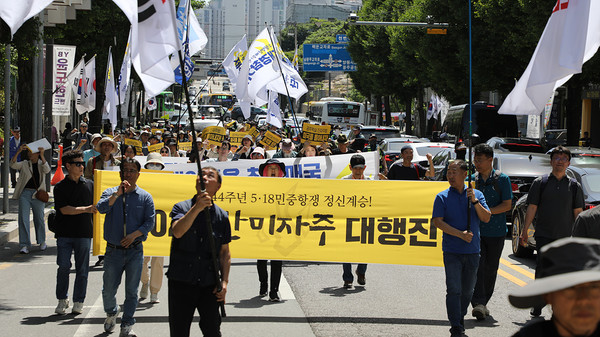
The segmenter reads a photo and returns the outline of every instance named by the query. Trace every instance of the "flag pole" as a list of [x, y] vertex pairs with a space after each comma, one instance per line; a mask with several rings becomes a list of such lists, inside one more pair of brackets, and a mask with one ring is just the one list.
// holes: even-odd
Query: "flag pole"
[[[221, 292], [223, 290], [222, 283], [222, 277], [216, 250], [216, 244], [213, 233], [212, 218], [210, 212], [210, 208], [206, 208], [202, 211], [205, 215], [205, 220], [208, 233], [208, 240], [212, 259], [214, 276], [217, 283], [216, 288], [217, 292]], [[192, 150], [197, 156], [196, 161], [200, 185], [202, 193], [206, 192], [206, 187], [203, 179], [200, 154], [197, 143], [197, 137], [195, 128], [193, 122], [193, 118], [189, 119], [191, 125], [193, 142], [192, 145]], [[183, 54], [180, 47], [178, 51], [178, 56], [182, 74], [182, 84], [184, 91], [184, 93], [189, 106], [189, 93], [186, 75], [184, 71], [184, 63]], [[219, 302], [221, 315], [222, 317], [226, 317], [226, 314], [224, 305], [224, 301]], [[190, 1], [187, 4], [187, 11], [189, 16], [190, 5]], [[173, 16], [173, 22], [176, 27], [176, 18]], [[179, 36], [176, 35], [176, 40], [179, 41]]]
[[294, 123], [297, 129], [299, 129], [299, 126], [296, 115], [294, 111], [292, 102], [290, 96], [286, 81], [282, 69], [278, 54], [278, 50], [277, 50], [272, 37], [271, 29], [267, 26], [268, 31], [270, 40], [273, 47], [274, 52], [275, 56], [281, 76], [282, 80], [283, 80], [286, 91], [288, 102], [289, 105], [292, 112]]
[[[469, 44], [469, 132], [468, 159], [467, 163], [468, 183], [468, 188], [470, 188], [472, 179], [471, 176], [472, 150], [472, 84], [472, 29], [471, 10], [472, 12], [471, 4], [471, 0], [467, 0], [469, 1], [468, 12], [469, 16], [468, 20], [469, 30], [469, 38], [468, 36]], [[471, 233], [471, 217], [472, 205], [469, 199], [467, 197], [467, 231]]]

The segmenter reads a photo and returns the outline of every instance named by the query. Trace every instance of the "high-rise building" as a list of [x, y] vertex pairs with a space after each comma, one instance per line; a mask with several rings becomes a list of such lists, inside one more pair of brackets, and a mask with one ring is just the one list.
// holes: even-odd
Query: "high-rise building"
[[362, 5], [362, 0], [289, 0], [288, 6], [286, 12], [286, 22], [303, 23], [309, 22], [311, 18], [322, 19], [346, 20], [350, 13], [358, 11]]

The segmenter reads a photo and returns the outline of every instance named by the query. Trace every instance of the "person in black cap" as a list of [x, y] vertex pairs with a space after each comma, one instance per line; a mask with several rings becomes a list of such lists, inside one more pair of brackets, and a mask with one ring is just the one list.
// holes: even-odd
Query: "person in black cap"
[[518, 308], [540, 307], [549, 304], [552, 308], [553, 315], [551, 320], [538, 321], [532, 324], [527, 325], [518, 331], [514, 336], [529, 336], [533, 337], [542, 336], [600, 336], [600, 240], [584, 238], [563, 238], [546, 245], [540, 250], [539, 271], [535, 281], [512, 292], [509, 296], [509, 300], [512, 305]]
[[[263, 297], [267, 296], [267, 290], [269, 289], [268, 295], [269, 295], [269, 301], [274, 302], [280, 302], [281, 300], [278, 292], [282, 270], [282, 261], [278, 260], [271, 260], [271, 276], [270, 280], [271, 284], [269, 288], [268, 281], [267, 260], [257, 260], [257, 268], [260, 284], [259, 295]], [[285, 165], [276, 159], [270, 159], [259, 166], [259, 172], [262, 177], [286, 177]]]
[[435, 174], [435, 169], [433, 163], [431, 154], [427, 152], [427, 159], [429, 163], [429, 169], [426, 168], [417, 163], [412, 163], [413, 157], [413, 150], [410, 145], [406, 145], [401, 148], [401, 156], [402, 158], [394, 162], [390, 167], [387, 176], [388, 180], [419, 180], [424, 177], [433, 178]]
[[355, 153], [357, 152], [349, 147], [348, 146], [348, 140], [346, 136], [344, 135], [339, 135], [337, 138], [336, 142], [337, 144], [337, 148], [332, 151], [332, 155], [342, 154], [351, 153]]

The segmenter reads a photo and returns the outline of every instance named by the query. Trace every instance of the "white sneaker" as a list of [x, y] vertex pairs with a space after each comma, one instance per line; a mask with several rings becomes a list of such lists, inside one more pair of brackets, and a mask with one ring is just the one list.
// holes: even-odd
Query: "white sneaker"
[[29, 254], [29, 249], [26, 247], [22, 247], [20, 250], [20, 254]]
[[154, 304], [160, 303], [160, 300], [158, 299], [158, 295], [153, 293], [150, 298], [150, 302]]
[[136, 337], [136, 335], [134, 331], [132, 329], [133, 325], [129, 325], [127, 326], [122, 326], [120, 332], [119, 337]]
[[72, 313], [75, 314], [81, 314], [83, 311], [83, 302], [74, 302], [73, 304]]
[[116, 325], [116, 320], [120, 311], [120, 307], [118, 307], [117, 312], [114, 314], [107, 314], [107, 316], [104, 323], [104, 328], [105, 332], [112, 332], [114, 329]]
[[140, 292], [140, 299], [143, 299], [141, 300], [148, 298], [149, 288], [148, 284], [142, 284], [142, 286]]
[[45, 242], [40, 245], [40, 249], [41, 251], [45, 251], [47, 249], [47, 245]]
[[55, 313], [61, 315], [65, 315], [67, 312], [68, 307], [69, 309], [69, 300], [68, 298], [66, 299], [60, 299], [57, 306], [55, 310]]

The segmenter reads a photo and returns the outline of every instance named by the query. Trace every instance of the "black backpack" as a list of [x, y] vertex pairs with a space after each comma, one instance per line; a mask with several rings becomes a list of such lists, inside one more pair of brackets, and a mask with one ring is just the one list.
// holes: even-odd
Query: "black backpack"
[[[500, 197], [500, 201], [503, 201], [502, 196], [502, 191], [499, 186], [498, 181], [499, 176], [500, 178], [501, 172], [497, 170], [494, 170], [494, 173], [490, 177], [494, 179], [493, 180], [492, 184], [495, 191], [499, 196]], [[482, 191], [482, 188], [490, 184], [484, 183], [482, 187], [479, 179], [480, 175], [477, 171], [474, 176], [475, 182], [475, 188], [478, 190]]]
[[57, 228], [56, 219], [56, 211], [55, 209], [51, 209], [48, 216], [48, 229], [52, 232], [56, 233]]

